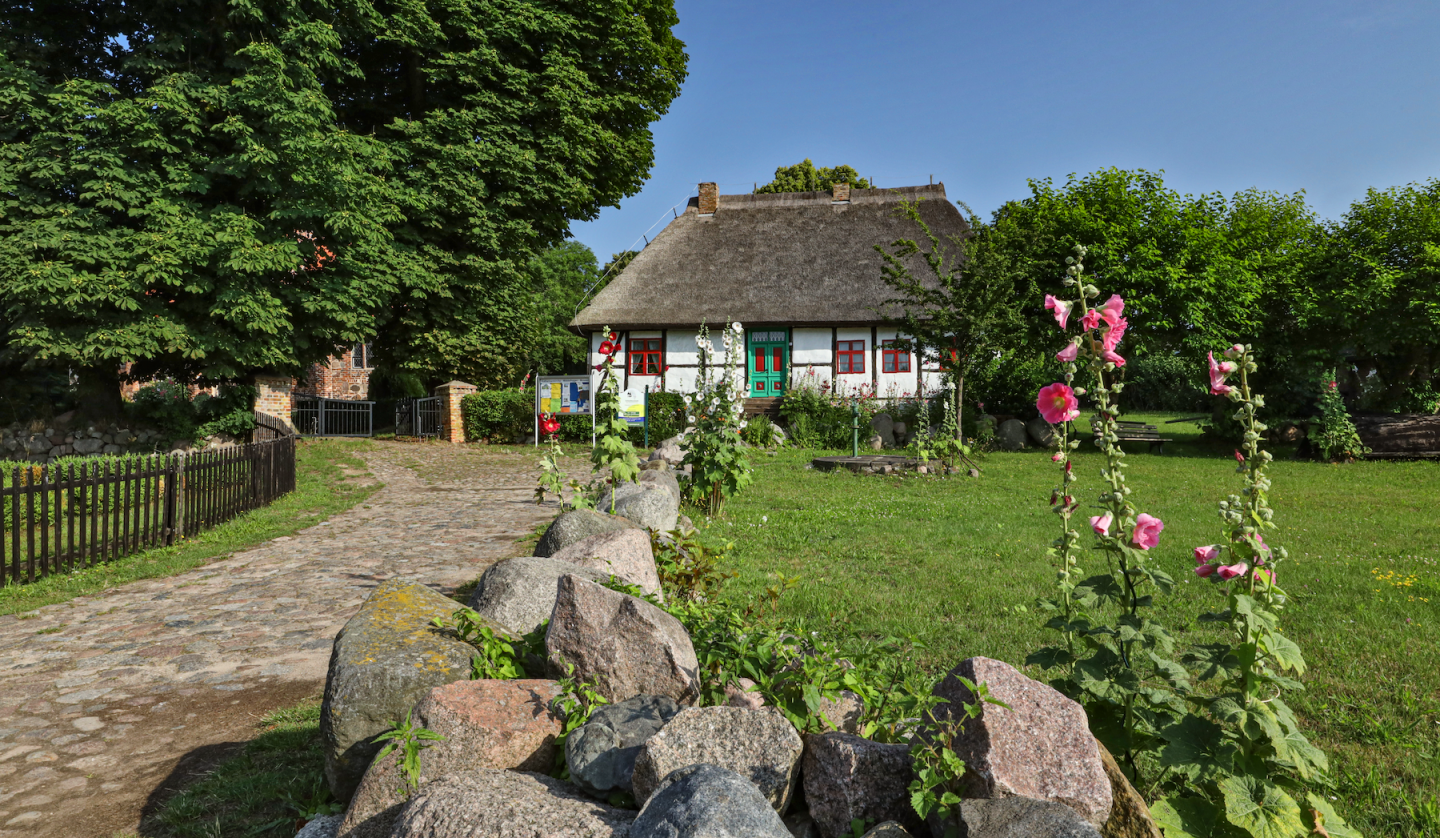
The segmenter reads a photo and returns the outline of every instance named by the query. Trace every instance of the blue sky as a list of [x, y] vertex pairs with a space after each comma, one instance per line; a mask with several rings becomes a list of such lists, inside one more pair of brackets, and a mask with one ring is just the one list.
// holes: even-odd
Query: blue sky
[[770, 179], [775, 168], [809, 157], [819, 165], [850, 164], [883, 187], [944, 181], [950, 199], [963, 201], [986, 218], [1005, 201], [1028, 195], [1027, 180], [1113, 167], [1164, 170], [1167, 184], [1183, 192], [1232, 192], [1251, 187], [1288, 193], [1302, 190], [1321, 217], [1336, 218], [1369, 187], [1388, 187], [1440, 175], [1440, 3], [1375, 0], [1284, 2], [826, 2], [678, 0], [678, 36], [687, 43], [690, 76], [668, 114], [654, 126], [656, 163], [643, 191], [571, 231], [603, 261], [650, 230], [651, 238], [700, 181], [717, 181], [723, 194], [745, 192]]

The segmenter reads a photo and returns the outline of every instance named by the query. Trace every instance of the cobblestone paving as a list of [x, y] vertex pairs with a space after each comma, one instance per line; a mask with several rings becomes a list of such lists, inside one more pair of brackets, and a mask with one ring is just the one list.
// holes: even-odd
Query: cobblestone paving
[[517, 542], [555, 514], [554, 501], [539, 508], [532, 502], [535, 454], [446, 445], [379, 443], [364, 457], [383, 488], [361, 505], [299, 532], [172, 578], [141, 581], [18, 616], [0, 617], [0, 836], [104, 836], [138, 827], [141, 810], [172, 786], [180, 760], [231, 739], [244, 740], [259, 715], [321, 689], [333, 636], [379, 581], [396, 576], [416, 579], [447, 594], [475, 578], [491, 562], [515, 554]]

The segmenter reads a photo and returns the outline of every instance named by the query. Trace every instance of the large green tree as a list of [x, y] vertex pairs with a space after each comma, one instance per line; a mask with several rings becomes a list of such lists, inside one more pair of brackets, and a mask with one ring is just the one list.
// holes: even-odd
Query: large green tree
[[528, 263], [527, 270], [532, 282], [533, 315], [536, 322], [526, 349], [530, 361], [527, 369], [542, 374], [562, 373], [566, 367], [585, 363], [587, 355], [587, 340], [569, 328], [568, 324], [575, 317], [587, 293], [599, 280], [600, 273], [594, 253], [580, 242], [568, 241], [540, 252]]
[[133, 362], [135, 375], [169, 374], [194, 380], [229, 380], [259, 369], [299, 370], [342, 345], [371, 338], [395, 366], [493, 382], [509, 380], [523, 363], [506, 350], [531, 322], [529, 260], [534, 252], [562, 240], [572, 219], [587, 219], [639, 189], [654, 159], [649, 125], [666, 111], [685, 75], [684, 46], [669, 31], [677, 21], [672, 0], [577, 5], [523, 0], [419, 0], [403, 3], [362, 0], [232, 0], [222, 3], [87, 0], [24, 3], [0, 1], [0, 304], [11, 348], [35, 362], [74, 367], [108, 393], [120, 363]]
[[847, 183], [854, 189], [868, 189], [872, 186], [869, 181], [861, 177], [855, 169], [847, 165], [841, 165], [833, 167], [816, 167], [810, 159], [806, 158], [802, 162], [789, 166], [777, 167], [772, 181], [753, 190], [755, 194], [814, 191], [826, 191], [836, 184]]

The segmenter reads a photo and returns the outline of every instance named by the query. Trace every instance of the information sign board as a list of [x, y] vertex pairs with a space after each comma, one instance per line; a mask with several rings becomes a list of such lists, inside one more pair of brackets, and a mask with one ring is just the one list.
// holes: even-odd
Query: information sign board
[[632, 388], [619, 393], [619, 407], [621, 416], [629, 425], [643, 425], [645, 421], [646, 394], [644, 388]]
[[591, 383], [589, 376], [560, 376], [558, 377], [540, 377], [537, 381], [537, 414], [557, 414], [562, 415], [585, 414], [592, 414]]

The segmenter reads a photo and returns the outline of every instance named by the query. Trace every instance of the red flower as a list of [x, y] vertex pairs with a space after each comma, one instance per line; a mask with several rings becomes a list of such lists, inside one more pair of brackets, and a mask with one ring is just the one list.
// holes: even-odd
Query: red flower
[[1237, 450], [1234, 451], [1234, 455], [1238, 463], [1244, 464], [1245, 459], [1241, 452]]
[[609, 335], [609, 340], [613, 342], [618, 340], [618, 333], [613, 331]]
[[603, 355], [611, 355], [616, 351], [616, 347], [610, 340], [605, 340], [599, 346], [599, 353]]

